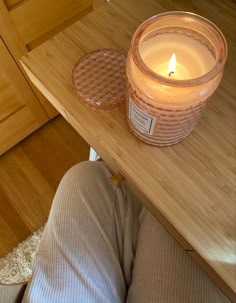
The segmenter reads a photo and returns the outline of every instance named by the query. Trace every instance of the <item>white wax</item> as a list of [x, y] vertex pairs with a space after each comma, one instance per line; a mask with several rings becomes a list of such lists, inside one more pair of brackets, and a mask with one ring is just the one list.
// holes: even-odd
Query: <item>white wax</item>
[[[212, 69], [215, 63], [215, 59], [213, 55], [209, 50], [207, 46], [204, 42], [194, 38], [191, 36], [183, 33], [171, 32], [160, 34], [147, 38], [141, 42], [139, 49], [141, 57], [147, 66], [155, 72], [165, 77], [170, 77], [177, 80], [184, 80], [196, 78], [202, 76]], [[170, 58], [174, 52], [176, 55], [176, 68], [175, 73], [170, 76], [168, 74], [168, 69]]]
[[[159, 31], [156, 35], [155, 30], [144, 34], [139, 44], [139, 52], [141, 57], [144, 62], [150, 69], [164, 77], [175, 80], [190, 80], [202, 76], [211, 70], [215, 66], [216, 60], [210, 49], [215, 49], [210, 45], [210, 41], [206, 37], [202, 36], [198, 33], [191, 32], [191, 29], [181, 28], [178, 32], [169, 30], [161, 33]], [[155, 107], [156, 105], [169, 108], [193, 105], [204, 101], [212, 94], [217, 87], [222, 76], [220, 72], [216, 77], [201, 84], [185, 86], [180, 83], [178, 85], [166, 84], [151, 77], [141, 70], [132, 59], [131, 53], [129, 53], [127, 64], [127, 73], [133, 87], [137, 89], [141, 99], [146, 95], [149, 104]], [[175, 53], [177, 66], [174, 74], [168, 75], [168, 69], [170, 60], [173, 53]]]

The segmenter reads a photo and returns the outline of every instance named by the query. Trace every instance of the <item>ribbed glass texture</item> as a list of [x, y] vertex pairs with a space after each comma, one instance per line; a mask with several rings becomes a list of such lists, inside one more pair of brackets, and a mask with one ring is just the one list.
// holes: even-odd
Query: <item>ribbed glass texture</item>
[[[178, 143], [188, 136], [196, 124], [211, 95], [217, 88], [221, 80], [227, 56], [227, 46], [225, 38], [219, 29], [210, 21], [200, 16], [185, 12], [169, 12], [152, 17], [144, 22], [136, 31], [133, 36], [127, 58], [126, 67], [127, 84], [126, 103], [128, 125], [133, 133], [142, 140], [150, 144], [160, 146], [168, 146]], [[174, 52], [176, 56], [176, 69], [174, 73], [168, 74], [168, 62]]]

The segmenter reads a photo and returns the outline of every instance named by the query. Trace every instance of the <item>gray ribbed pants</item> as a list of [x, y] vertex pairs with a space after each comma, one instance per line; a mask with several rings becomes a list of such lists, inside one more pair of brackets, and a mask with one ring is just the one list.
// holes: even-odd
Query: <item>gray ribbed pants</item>
[[179, 245], [151, 215], [147, 210], [141, 207], [137, 199], [126, 186], [124, 181], [119, 188], [114, 187], [110, 180], [110, 173], [103, 163], [97, 162], [85, 162], [75, 166], [66, 173], [59, 186], [54, 199], [48, 222], [43, 235], [41, 243], [35, 258], [32, 279], [27, 288], [22, 302], [43, 303], [47, 302], [54, 303], [71, 303], [75, 302], [88, 303], [94, 302], [101, 303], [126, 302], [130, 303], [167, 302], [183, 303], [208, 302], [229, 302], [221, 292], [192, 260]]

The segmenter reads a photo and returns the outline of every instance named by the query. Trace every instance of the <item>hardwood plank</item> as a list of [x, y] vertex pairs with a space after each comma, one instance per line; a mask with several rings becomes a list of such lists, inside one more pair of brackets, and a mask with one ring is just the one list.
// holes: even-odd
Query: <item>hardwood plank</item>
[[[20, 199], [19, 195], [17, 194], [15, 190], [14, 183], [10, 183], [7, 181], [9, 181], [6, 175], [5, 174], [5, 178], [2, 178], [0, 182], [0, 197], [1, 201], [0, 206], [0, 211], [2, 219], [4, 219], [5, 223], [10, 227], [15, 227], [14, 235], [18, 241], [19, 241], [23, 240], [22, 235], [27, 235], [28, 229], [27, 225], [22, 219], [22, 217], [20, 213], [15, 206], [14, 203], [8, 203], [8, 199], [9, 195], [11, 197], [11, 201], [18, 200]], [[0, 172], [2, 173], [0, 174], [4, 176], [4, 172]], [[10, 216], [8, 215], [11, 214]]]
[[[87, 157], [87, 150], [81, 150], [81, 146], [84, 142], [79, 135], [75, 137], [76, 132], [71, 135], [63, 129], [64, 123], [61, 125], [54, 122], [53, 127], [48, 127], [47, 132], [36, 132], [33, 137], [26, 138], [27, 139], [22, 147], [23, 150], [28, 156], [31, 161], [34, 162], [35, 167], [39, 170], [43, 177], [53, 188], [57, 187], [60, 181], [61, 177], [68, 169], [72, 163], [80, 162]], [[74, 145], [74, 150], [69, 146], [72, 144]], [[46, 157], [49, 153], [52, 157]], [[63, 144], [59, 144], [63, 139]], [[66, 157], [64, 155], [70, 155]], [[43, 153], [42, 150], [42, 145], [43, 147]], [[78, 150], [80, 151], [78, 154]]]
[[[19, 241], [14, 233], [14, 232], [5, 221], [5, 220], [1, 215], [0, 217], [0, 257], [4, 256], [5, 255], [15, 247], [20, 241]], [[15, 226], [16, 230], [18, 226]]]
[[74, 165], [84, 160], [88, 160], [89, 151], [89, 147], [85, 142], [69, 124], [60, 115], [7, 152], [0, 157], [0, 243], [0, 256], [3, 256], [24, 239], [32, 232], [41, 226], [46, 222], [54, 195], [57, 187], [61, 179], [67, 170]]
[[43, 124], [40, 124], [36, 121], [32, 115], [32, 114], [28, 108], [24, 106], [10, 116], [6, 119], [0, 122], [0, 155], [2, 154], [12, 147], [41, 126]]

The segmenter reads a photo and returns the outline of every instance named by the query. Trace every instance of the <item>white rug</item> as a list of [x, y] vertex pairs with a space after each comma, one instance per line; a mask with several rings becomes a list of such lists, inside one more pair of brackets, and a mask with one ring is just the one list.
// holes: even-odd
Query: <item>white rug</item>
[[31, 276], [32, 272], [32, 263], [44, 229], [44, 226], [43, 226], [22, 242], [11, 252], [4, 257], [0, 259], [0, 283], [5, 284], [10, 284], [23, 282], [29, 280]]

